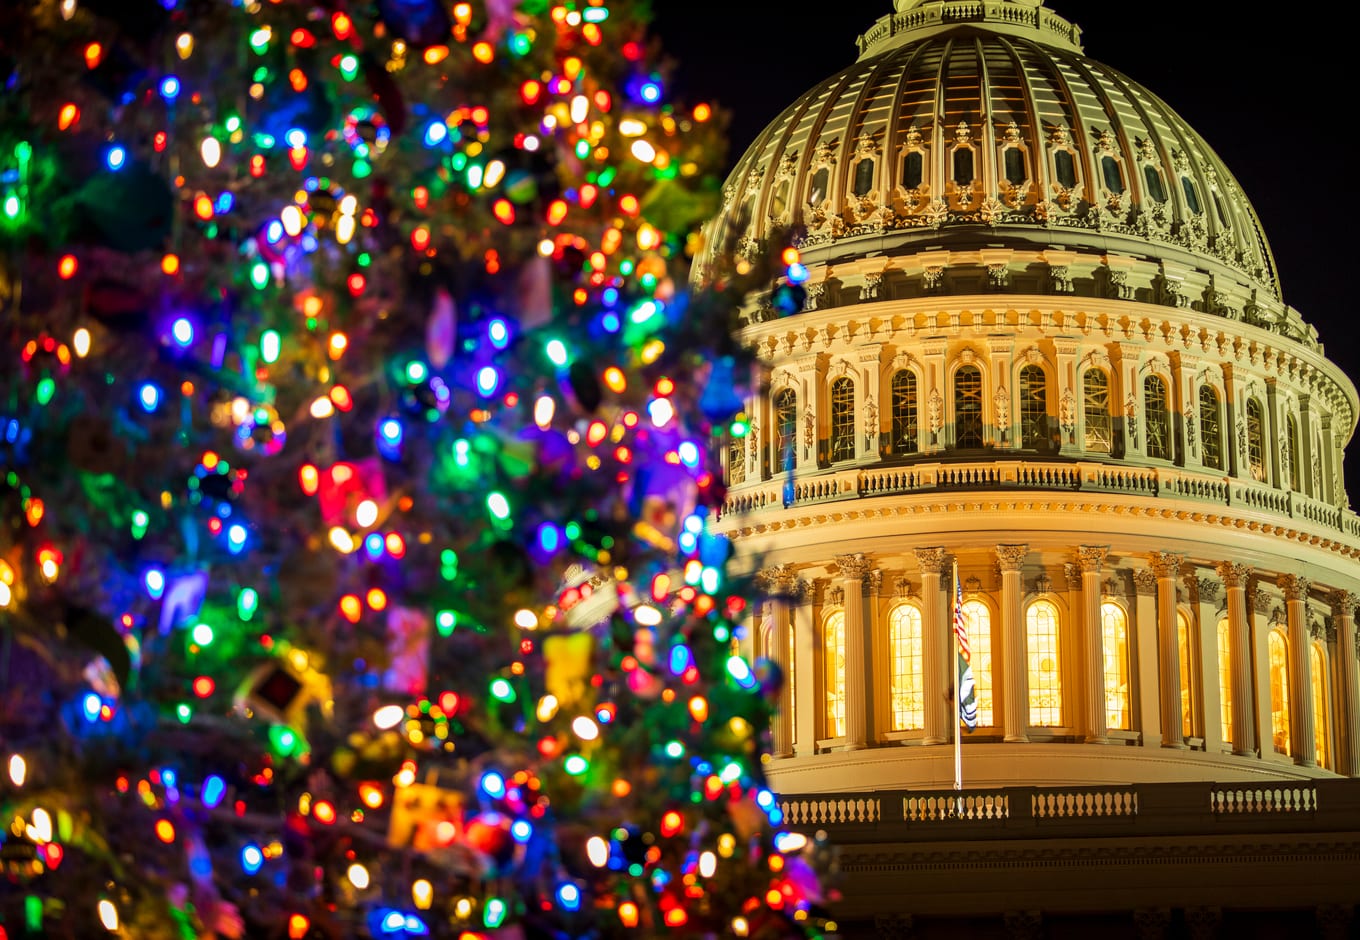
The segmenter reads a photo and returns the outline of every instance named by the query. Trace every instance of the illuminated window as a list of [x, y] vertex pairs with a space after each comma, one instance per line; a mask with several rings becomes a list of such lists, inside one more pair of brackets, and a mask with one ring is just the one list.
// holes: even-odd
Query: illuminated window
[[735, 485], [743, 483], [745, 479], [745, 452], [746, 438], [730, 435], [728, 461], [728, 480], [730, 484]]
[[958, 449], [980, 448], [984, 446], [982, 412], [982, 376], [979, 367], [966, 365], [959, 368], [955, 374], [954, 383], [955, 424], [956, 428], [955, 442]]
[[1298, 449], [1298, 427], [1295, 417], [1291, 414], [1286, 417], [1286, 432], [1281, 443], [1282, 462], [1286, 468], [1290, 490], [1299, 491], [1299, 485], [1300, 477], [1297, 459]]
[[1287, 643], [1283, 630], [1276, 629], [1269, 632], [1268, 649], [1270, 688], [1271, 726], [1274, 751], [1285, 755], [1290, 752], [1290, 729]]
[[828, 737], [843, 737], [846, 732], [846, 685], [844, 655], [844, 611], [836, 611], [825, 618], [824, 625], [824, 642], [825, 732]]
[[1321, 643], [1314, 642], [1310, 646], [1310, 668], [1313, 702], [1316, 757], [1318, 766], [1326, 769], [1331, 767], [1331, 760], [1329, 744], [1329, 730], [1330, 726], [1328, 704], [1330, 700], [1327, 680], [1326, 657], [1325, 650]]
[[1101, 369], [1090, 369], [1085, 372], [1083, 379], [1083, 393], [1085, 424], [1085, 449], [1090, 452], [1109, 454], [1112, 448], [1112, 422], [1110, 406], [1110, 387], [1108, 374]]
[[854, 384], [849, 378], [841, 377], [832, 382], [830, 393], [831, 418], [830, 423], [830, 460], [834, 462], [855, 458], [855, 417]]
[[891, 447], [894, 454], [906, 454], [915, 453], [918, 448], [918, 417], [917, 380], [915, 374], [909, 370], [903, 369], [893, 374], [891, 382], [892, 431]]
[[1026, 611], [1026, 639], [1029, 687], [1029, 724], [1040, 727], [1053, 727], [1062, 725], [1062, 692], [1059, 647], [1059, 616], [1057, 607], [1051, 601], [1039, 600], [1031, 604]]
[[994, 690], [990, 609], [979, 600], [969, 600], [962, 605], [962, 612], [965, 620], [971, 654], [970, 663], [974, 678], [979, 727], [994, 727]]
[[1177, 639], [1179, 659], [1181, 712], [1182, 720], [1182, 735], [1187, 738], [1194, 734], [1193, 711], [1193, 674], [1192, 669], [1193, 659], [1191, 647], [1191, 631], [1189, 619], [1183, 611], [1177, 611]]
[[1146, 454], [1150, 457], [1171, 460], [1171, 447], [1167, 390], [1166, 384], [1159, 376], [1147, 376], [1143, 383], [1146, 432]]
[[1128, 621], [1126, 611], [1119, 605], [1109, 601], [1101, 604], [1104, 693], [1107, 729], [1129, 730], [1131, 717], [1128, 637]]
[[1202, 444], [1203, 462], [1206, 467], [1220, 470], [1224, 469], [1223, 458], [1220, 405], [1216, 390], [1210, 386], [1204, 385], [1199, 389], [1199, 415]]
[[1021, 369], [1019, 379], [1022, 446], [1029, 448], [1039, 447], [1047, 442], [1048, 435], [1047, 420], [1048, 416], [1046, 379], [1042, 368], [1036, 365], [1027, 365]]
[[774, 396], [775, 438], [775, 448], [776, 466], [779, 471], [791, 470], [794, 464], [797, 424], [797, 392], [791, 388], [784, 388]]
[[1265, 452], [1265, 423], [1261, 404], [1257, 399], [1253, 398], [1247, 400], [1246, 412], [1248, 463], [1252, 477], [1258, 481], [1266, 481]]
[[899, 604], [893, 607], [889, 615], [889, 656], [890, 668], [891, 728], [896, 731], [924, 729], [924, 691], [923, 678], [922, 619], [920, 610], [912, 605]]
[[1229, 622], [1224, 616], [1218, 621], [1217, 630], [1218, 665], [1220, 693], [1220, 707], [1223, 741], [1233, 743], [1232, 704], [1232, 671]]

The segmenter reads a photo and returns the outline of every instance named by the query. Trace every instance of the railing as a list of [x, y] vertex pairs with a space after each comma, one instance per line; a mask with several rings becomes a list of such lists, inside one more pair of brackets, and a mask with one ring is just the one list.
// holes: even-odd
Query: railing
[[1292, 519], [1355, 539], [1360, 537], [1360, 516], [1292, 491], [1277, 490], [1255, 482], [1177, 468], [1137, 467], [1098, 463], [995, 459], [983, 462], [919, 463], [896, 467], [867, 466], [795, 475], [792, 482], [779, 478], [734, 486], [719, 514], [720, 518], [839, 500], [934, 492], [1000, 489], [1111, 493], [1166, 499], [1190, 500], [1203, 505], [1231, 506]]
[[810, 832], [825, 831], [836, 841], [943, 841], [953, 838], [1023, 839], [1093, 836], [1114, 833], [1154, 835], [1193, 832], [1259, 832], [1281, 827], [1299, 831], [1352, 831], [1360, 828], [1360, 778], [1287, 782], [1272, 786], [1213, 783], [1149, 783], [1105, 786], [999, 787], [977, 790], [923, 790], [779, 796], [785, 826]]

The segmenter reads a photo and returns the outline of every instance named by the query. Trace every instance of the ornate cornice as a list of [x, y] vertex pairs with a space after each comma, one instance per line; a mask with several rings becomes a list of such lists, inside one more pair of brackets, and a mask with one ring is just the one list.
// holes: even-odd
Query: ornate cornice
[[1283, 574], [1278, 577], [1276, 583], [1289, 601], [1307, 601], [1311, 588], [1311, 580], [1298, 575], [1288, 574]]
[[1029, 552], [1028, 544], [998, 544], [995, 549], [1000, 567], [1003, 571], [1020, 571]]
[[948, 556], [944, 548], [934, 547], [930, 548], [919, 548], [915, 550], [916, 558], [922, 572], [932, 574], [942, 574], [947, 563]]

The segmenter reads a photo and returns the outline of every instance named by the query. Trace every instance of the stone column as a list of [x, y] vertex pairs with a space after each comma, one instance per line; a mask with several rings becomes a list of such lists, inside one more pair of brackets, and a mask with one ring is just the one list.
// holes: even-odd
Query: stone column
[[1003, 692], [1004, 740], [1008, 743], [1027, 743], [1028, 711], [1027, 666], [1025, 653], [1021, 574], [1028, 548], [1027, 544], [1011, 545], [1002, 544], [995, 547], [1002, 572], [1002, 592], [1001, 621], [1003, 640]]
[[1248, 566], [1226, 561], [1217, 565], [1216, 570], [1226, 588], [1226, 602], [1229, 625], [1230, 686], [1233, 754], [1249, 756], [1256, 753], [1255, 709], [1253, 701], [1254, 683], [1251, 661], [1251, 646], [1246, 595], [1247, 579], [1250, 572]]
[[1337, 631], [1338, 680], [1340, 684], [1341, 730], [1340, 738], [1343, 745], [1343, 759], [1336, 764], [1340, 772], [1351, 777], [1360, 776], [1360, 676], [1357, 667], [1356, 634], [1354, 612], [1358, 597], [1352, 592], [1336, 591], [1331, 600]]
[[1167, 552], [1155, 552], [1151, 559], [1151, 567], [1158, 580], [1158, 622], [1161, 686], [1161, 703], [1162, 747], [1185, 749], [1188, 745], [1184, 741], [1181, 696], [1182, 679], [1180, 673], [1179, 650], [1177, 630], [1177, 610], [1176, 579], [1180, 569], [1182, 556]]
[[890, 686], [885, 626], [882, 622], [881, 596], [883, 576], [881, 568], [868, 571], [866, 582], [868, 593], [867, 606], [864, 615], [864, 648], [866, 652], [867, 722], [867, 742], [871, 745], [878, 743], [882, 733], [890, 727], [886, 718]]
[[1085, 655], [1085, 710], [1087, 743], [1106, 743], [1108, 739], [1106, 717], [1103, 634], [1103, 626], [1101, 612], [1101, 569], [1110, 546], [1083, 546], [1079, 548], [1082, 583], [1081, 608]]
[[795, 756], [809, 756], [817, 753], [817, 738], [825, 701], [819, 699], [823, 670], [819, 668], [818, 633], [815, 627], [813, 612], [814, 591], [808, 582], [799, 581], [797, 594], [791, 599], [791, 610], [793, 645], [792, 659], [795, 671], [792, 684], [790, 713], [794, 723], [793, 744]]
[[1289, 691], [1291, 722], [1291, 741], [1296, 763], [1306, 767], [1316, 766], [1315, 720], [1311, 682], [1309, 630], [1306, 611], [1306, 604], [1311, 586], [1307, 579], [1297, 575], [1281, 575], [1277, 582], [1286, 599], [1289, 647]]
[[1210, 577], [1200, 577], [1195, 571], [1186, 576], [1186, 583], [1192, 594], [1199, 626], [1198, 630], [1200, 661], [1198, 680], [1204, 718], [1203, 730], [1205, 749], [1208, 753], [1221, 753], [1226, 742], [1223, 734], [1221, 672], [1218, 654], [1218, 628], [1217, 604], [1220, 588], [1219, 582]]
[[867, 744], [867, 669], [863, 599], [864, 580], [868, 572], [868, 564], [864, 555], [858, 554], [836, 556], [840, 572], [840, 585], [844, 592], [845, 685], [846, 695], [846, 735], [848, 749], [861, 749]]
[[1274, 756], [1273, 726], [1269, 648], [1269, 636], [1273, 626], [1270, 618], [1272, 598], [1263, 588], [1263, 583], [1259, 577], [1253, 577], [1248, 581], [1246, 593], [1249, 628], [1254, 659], [1253, 680], [1256, 698], [1255, 711], [1260, 757], [1265, 758]]
[[1161, 680], [1158, 667], [1157, 590], [1157, 577], [1151, 569], [1137, 569], [1133, 573], [1136, 596], [1135, 624], [1138, 671], [1138, 711], [1143, 747], [1160, 747], [1162, 742], [1160, 695]]
[[925, 720], [923, 743], [928, 745], [952, 742], [949, 720], [951, 710], [947, 695], [950, 687], [948, 666], [949, 634], [941, 596], [941, 576], [946, 564], [946, 552], [941, 546], [915, 550], [921, 576]]
[[792, 607], [806, 590], [806, 584], [800, 580], [789, 565], [781, 565], [760, 573], [771, 596], [766, 603], [770, 622], [769, 657], [778, 665], [784, 676], [772, 721], [771, 755], [777, 758], [791, 756], [793, 752], [794, 730], [792, 722], [792, 705], [793, 685], [791, 636], [792, 626]]

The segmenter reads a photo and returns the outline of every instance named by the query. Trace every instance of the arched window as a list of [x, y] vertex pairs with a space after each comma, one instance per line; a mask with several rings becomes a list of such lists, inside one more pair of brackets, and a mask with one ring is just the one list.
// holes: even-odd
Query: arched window
[[1194, 735], [1193, 706], [1193, 668], [1194, 658], [1192, 654], [1190, 620], [1184, 612], [1177, 610], [1177, 639], [1179, 660], [1182, 733], [1184, 737], [1188, 738]]
[[1283, 630], [1275, 629], [1268, 634], [1268, 651], [1270, 686], [1271, 730], [1275, 752], [1285, 754], [1290, 753], [1290, 729], [1287, 643]]
[[965, 601], [961, 608], [967, 632], [971, 654], [970, 663], [974, 678], [979, 727], [995, 727], [991, 618], [989, 608], [979, 600]]
[[746, 447], [746, 436], [729, 435], [728, 468], [728, 482], [732, 485], [737, 485], [744, 482], [746, 465], [745, 455]]
[[1286, 432], [1281, 443], [1281, 459], [1285, 467], [1290, 489], [1296, 492], [1300, 490], [1300, 476], [1297, 458], [1298, 452], [1298, 424], [1292, 413], [1286, 416]]
[[982, 413], [983, 403], [982, 376], [979, 367], [965, 364], [956, 371], [954, 379], [955, 441], [956, 447], [960, 449], [980, 448], [984, 446]]
[[1109, 375], [1101, 369], [1093, 368], [1086, 371], [1083, 378], [1083, 402], [1085, 422], [1085, 448], [1088, 452], [1110, 454], [1112, 449], [1112, 421], [1110, 405], [1110, 382]]
[[1029, 687], [1029, 725], [1041, 727], [1062, 726], [1062, 689], [1059, 632], [1059, 613], [1055, 604], [1047, 600], [1037, 600], [1027, 608], [1025, 621]]
[[1252, 477], [1258, 481], [1265, 481], [1267, 477], [1265, 462], [1265, 424], [1263, 411], [1259, 399], [1249, 398], [1246, 406], [1247, 452], [1248, 464]]
[[1129, 730], [1131, 717], [1128, 634], [1128, 619], [1124, 608], [1112, 602], [1105, 602], [1101, 604], [1104, 694], [1107, 729]]
[[1220, 470], [1224, 469], [1223, 461], [1221, 412], [1217, 392], [1212, 386], [1202, 385], [1199, 391], [1199, 417], [1202, 445], [1203, 464], [1207, 467]]
[[855, 458], [855, 397], [853, 380], [842, 376], [832, 383], [830, 393], [830, 460], [834, 462]]
[[891, 728], [896, 731], [924, 729], [924, 700], [922, 619], [920, 609], [908, 604], [899, 604], [893, 607], [889, 615], [889, 649]]
[[856, 164], [853, 185], [853, 192], [858, 197], [866, 196], [873, 187], [875, 164], [873, 159], [862, 159]]
[[1234, 742], [1232, 717], [1232, 671], [1229, 620], [1224, 617], [1219, 619], [1216, 630], [1217, 640], [1221, 723], [1223, 740], [1230, 743]]
[[1032, 364], [1023, 367], [1020, 372], [1020, 410], [1022, 446], [1029, 448], [1036, 448], [1048, 443], [1048, 421], [1046, 377], [1042, 367]]
[[1327, 680], [1326, 655], [1323, 645], [1317, 641], [1310, 645], [1310, 669], [1313, 700], [1316, 757], [1319, 768], [1330, 769], [1331, 765], [1330, 740], [1330, 718], [1328, 706], [1330, 698]]
[[781, 472], [793, 469], [795, 458], [797, 419], [797, 392], [792, 388], [786, 387], [775, 394], [773, 402], [774, 410], [774, 423], [775, 467]]
[[835, 611], [825, 618], [823, 627], [824, 639], [824, 682], [825, 698], [824, 731], [828, 738], [843, 737], [846, 732], [846, 683], [844, 658], [845, 644], [845, 619], [843, 611]]
[[894, 454], [906, 454], [915, 453], [918, 449], [918, 414], [917, 381], [915, 374], [911, 370], [903, 369], [893, 374], [891, 384], [892, 431], [891, 446]]
[[1146, 456], [1161, 459], [1171, 459], [1171, 447], [1169, 413], [1169, 407], [1166, 384], [1159, 376], [1152, 375], [1145, 377], [1143, 385], [1146, 432]]

